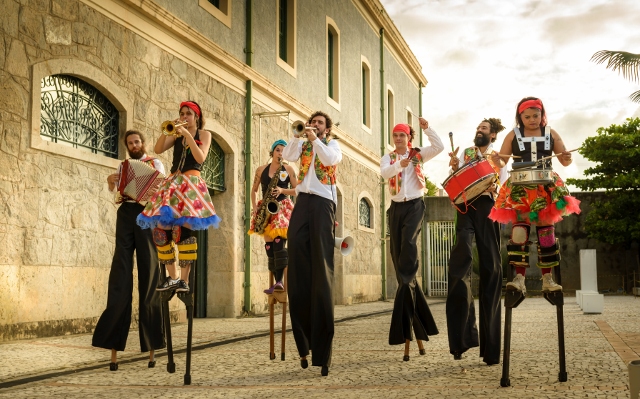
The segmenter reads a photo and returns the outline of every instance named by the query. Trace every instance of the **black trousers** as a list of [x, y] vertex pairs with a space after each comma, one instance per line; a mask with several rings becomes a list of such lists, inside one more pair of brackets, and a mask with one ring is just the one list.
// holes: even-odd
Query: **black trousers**
[[488, 196], [482, 196], [471, 205], [465, 214], [458, 212], [456, 229], [457, 241], [451, 252], [448, 276], [448, 295], [446, 305], [446, 310], [449, 344], [451, 353], [458, 352], [462, 353], [472, 347], [478, 347], [478, 331], [476, 324], [475, 307], [470, 285], [470, 278], [472, 267], [472, 241], [475, 234], [479, 260], [479, 299], [480, 355], [486, 361], [498, 362], [500, 358], [501, 342], [501, 299], [502, 267], [501, 262], [499, 224], [487, 218], [495, 201]]
[[290, 221], [288, 232], [288, 253], [289, 257], [288, 280], [288, 291], [293, 334], [300, 357], [307, 356], [311, 349], [313, 366], [330, 366], [332, 345], [334, 333], [334, 308], [333, 295], [335, 212], [335, 202], [316, 195], [303, 193], [298, 196]]
[[404, 344], [407, 339], [412, 340], [412, 331], [415, 332], [416, 339], [427, 341], [429, 335], [438, 335], [438, 330], [423, 293], [416, 279], [418, 268], [418, 254], [417, 239], [421, 229], [421, 225], [425, 210], [425, 205], [421, 197], [413, 200], [404, 202], [392, 202], [389, 213], [390, 237], [390, 249], [398, 283], [398, 287], [395, 298], [389, 336], [389, 345]]
[[117, 211], [116, 234], [116, 246], [109, 277], [107, 306], [96, 325], [92, 342], [92, 346], [108, 349], [125, 350], [126, 343], [131, 322], [133, 279], [133, 256], [135, 250], [138, 270], [139, 320], [139, 333], [141, 352], [164, 348], [165, 344], [160, 296], [156, 290], [159, 278], [159, 272], [156, 248], [153, 242], [151, 229], [141, 229], [136, 222], [136, 218], [143, 209], [141, 204], [124, 202]]

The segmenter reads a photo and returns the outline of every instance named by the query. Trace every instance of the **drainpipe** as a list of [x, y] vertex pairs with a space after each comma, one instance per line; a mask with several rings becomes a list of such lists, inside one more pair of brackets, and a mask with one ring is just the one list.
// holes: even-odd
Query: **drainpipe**
[[[386, 212], [385, 207], [386, 203], [385, 180], [380, 176], [381, 203], [380, 207], [381, 217], [381, 257], [382, 291], [382, 300], [387, 300], [386, 283]], [[384, 73], [384, 28], [380, 28], [380, 101], [381, 125], [380, 146], [381, 156], [384, 156], [386, 152], [385, 127], [385, 96]]]
[[[427, 295], [430, 291], [430, 280], [427, 275], [428, 271], [426, 270], [427, 244], [427, 235], [426, 233], [427, 223], [424, 217], [422, 223], [421, 235], [422, 249], [421, 264], [422, 284], [423, 292]], [[422, 84], [423, 83], [419, 82], [419, 100], [418, 113], [421, 118], [422, 116]], [[421, 131], [420, 138], [420, 147], [424, 146], [423, 145], [423, 135]]]
[[[252, 80], [246, 80], [245, 128], [245, 148], [244, 152], [245, 158], [245, 199], [244, 222], [244, 247], [245, 251], [244, 262], [245, 270], [243, 287], [244, 289], [244, 314], [250, 314], [251, 310], [251, 246], [250, 237], [246, 232], [250, 229], [251, 213], [251, 206], [250, 202], [251, 192], [251, 183], [250, 178], [252, 175], [252, 146], [251, 142], [252, 134]], [[251, 67], [253, 50], [252, 43], [252, 0], [247, 0], [246, 5], [246, 47], [245, 49], [247, 66]]]

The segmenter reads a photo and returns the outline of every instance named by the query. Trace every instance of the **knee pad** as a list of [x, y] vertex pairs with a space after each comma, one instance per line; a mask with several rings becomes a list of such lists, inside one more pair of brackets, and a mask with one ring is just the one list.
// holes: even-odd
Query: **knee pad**
[[278, 251], [283, 249], [286, 243], [286, 239], [283, 238], [279, 236], [276, 236], [273, 242], [273, 246], [274, 252]]
[[181, 241], [177, 244], [179, 255], [179, 263], [180, 267], [186, 267], [190, 265], [197, 260], [197, 238], [192, 236]]
[[529, 267], [529, 250], [531, 242], [529, 241], [530, 225], [524, 224], [515, 224], [512, 229], [511, 239], [507, 245], [508, 259], [510, 264], [516, 267]]
[[530, 232], [530, 225], [522, 223], [514, 224], [512, 228], [511, 240], [509, 240], [515, 244], [524, 244], [528, 243]]
[[168, 238], [171, 231], [169, 230], [164, 230], [156, 227], [153, 231], [153, 241], [157, 248], [159, 261], [163, 264], [169, 263], [173, 263], [175, 259], [174, 246], [174, 242]]
[[288, 251], [285, 249], [281, 249], [274, 252], [275, 264], [275, 270], [282, 270], [288, 266]]
[[543, 227], [536, 227], [537, 236], [538, 238], [538, 242], [539, 246], [544, 247], [553, 247], [556, 243], [555, 234], [555, 230], [554, 226], [547, 226]]
[[274, 255], [274, 249], [273, 244], [272, 242], [268, 242], [264, 245], [266, 253], [268, 257], [268, 258], [273, 259]]

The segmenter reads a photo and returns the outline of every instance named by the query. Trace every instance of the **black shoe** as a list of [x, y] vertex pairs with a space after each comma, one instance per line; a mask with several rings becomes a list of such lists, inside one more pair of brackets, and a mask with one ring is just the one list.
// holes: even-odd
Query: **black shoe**
[[305, 357], [305, 359], [300, 359], [300, 362], [301, 368], [305, 369], [308, 368], [308, 361]]
[[490, 366], [495, 365], [500, 363], [499, 360], [482, 360], [488, 365], [486, 366]]
[[426, 350], [424, 349], [420, 349], [419, 352], [420, 355], [426, 355]]
[[118, 363], [116, 362], [110, 362], [110, 371], [117, 371], [118, 369]]
[[183, 280], [179, 280], [176, 285], [177, 285], [177, 288], [174, 290], [177, 292], [189, 292], [190, 290], [190, 289], [187, 283]]
[[403, 357], [403, 361], [407, 362], [408, 361], [410, 360], [410, 356], [408, 355], [404, 355]]
[[462, 352], [453, 352], [454, 360], [461, 360], [462, 358]]
[[177, 288], [179, 283], [182, 280], [175, 280], [170, 277], [167, 277], [166, 281], [160, 286], [156, 288], [156, 291], [168, 291], [173, 290]]
[[329, 372], [329, 367], [325, 365], [326, 366], [322, 366], [321, 371], [321, 376], [327, 376]]
[[148, 364], [148, 368], [154, 368], [156, 364], [156, 363], [155, 359], [154, 361], [149, 361]]

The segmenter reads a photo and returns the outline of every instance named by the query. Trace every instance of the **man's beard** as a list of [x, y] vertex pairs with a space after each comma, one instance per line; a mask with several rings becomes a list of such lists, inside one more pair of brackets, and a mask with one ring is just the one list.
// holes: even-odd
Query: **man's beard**
[[[477, 132], [477, 134], [475, 138], [474, 139], [474, 144], [479, 147], [483, 147], [488, 145], [490, 143], [490, 139], [487, 136], [480, 132]], [[482, 135], [479, 138], [478, 134]]]
[[143, 144], [138, 151], [132, 151], [128, 149], [127, 149], [129, 156], [133, 159], [141, 159], [145, 153], [145, 148]]

